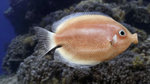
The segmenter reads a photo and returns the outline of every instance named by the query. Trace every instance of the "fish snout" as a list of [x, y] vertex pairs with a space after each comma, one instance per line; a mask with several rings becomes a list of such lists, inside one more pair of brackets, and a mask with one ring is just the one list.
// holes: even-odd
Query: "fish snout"
[[138, 37], [137, 33], [131, 35], [133, 36], [130, 38], [132, 38], [132, 42], [135, 44], [139, 43], [138, 42]]

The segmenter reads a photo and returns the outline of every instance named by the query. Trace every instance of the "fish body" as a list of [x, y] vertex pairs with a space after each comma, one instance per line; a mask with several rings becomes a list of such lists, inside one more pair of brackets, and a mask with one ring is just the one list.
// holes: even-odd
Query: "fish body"
[[73, 14], [72, 17], [66, 18], [59, 21], [55, 23], [54, 24], [55, 33], [53, 34], [49, 37], [51, 41], [50, 43], [49, 41], [49, 49], [51, 49], [56, 46], [59, 45], [63, 46], [57, 49], [57, 50], [60, 55], [65, 59], [71, 63], [83, 65], [94, 65], [104, 61], [109, 60], [113, 58], [118, 55], [124, 51], [129, 47], [131, 43], [138, 43], [137, 36], [137, 34], [132, 34], [123, 26], [119, 23], [114, 20], [110, 17], [100, 14], [89, 14], [82, 13], [78, 14]]

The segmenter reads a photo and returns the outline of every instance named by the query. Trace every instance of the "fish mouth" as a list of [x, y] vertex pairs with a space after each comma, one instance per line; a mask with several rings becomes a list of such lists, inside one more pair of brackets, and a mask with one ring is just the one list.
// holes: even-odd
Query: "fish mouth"
[[132, 41], [134, 44], [138, 44], [138, 37], [137, 33], [136, 33], [132, 35]]

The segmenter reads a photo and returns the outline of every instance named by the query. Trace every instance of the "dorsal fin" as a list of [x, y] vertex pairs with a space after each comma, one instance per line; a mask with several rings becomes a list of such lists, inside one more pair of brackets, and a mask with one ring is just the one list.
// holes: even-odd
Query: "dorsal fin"
[[72, 18], [79, 17], [77, 16], [90, 15], [101, 15], [109, 17], [109, 16], [103, 13], [99, 12], [77, 12], [79, 13], [74, 13], [64, 17], [61, 19], [57, 21], [52, 25], [52, 29], [50, 29], [54, 32], [55, 32], [58, 26], [68, 20]]

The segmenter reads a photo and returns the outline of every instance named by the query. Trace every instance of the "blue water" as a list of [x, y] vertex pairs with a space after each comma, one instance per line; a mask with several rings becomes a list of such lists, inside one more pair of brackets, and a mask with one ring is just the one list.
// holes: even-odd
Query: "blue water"
[[11, 24], [8, 20], [4, 15], [4, 11], [9, 7], [9, 0], [0, 0], [0, 75], [3, 74], [2, 67], [2, 62], [3, 58], [5, 55], [6, 51], [6, 47], [10, 42], [12, 39], [13, 37], [14, 39], [15, 35], [13, 28]]

